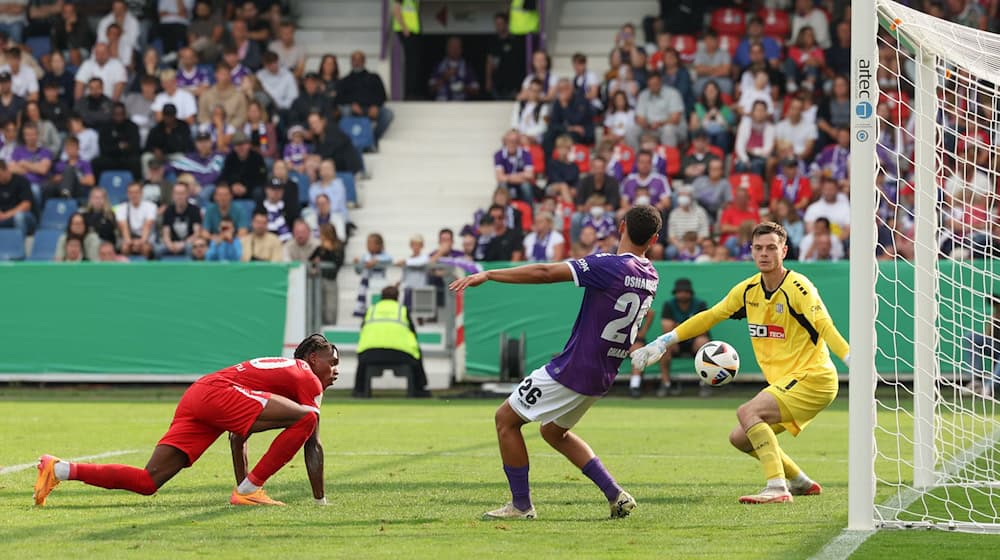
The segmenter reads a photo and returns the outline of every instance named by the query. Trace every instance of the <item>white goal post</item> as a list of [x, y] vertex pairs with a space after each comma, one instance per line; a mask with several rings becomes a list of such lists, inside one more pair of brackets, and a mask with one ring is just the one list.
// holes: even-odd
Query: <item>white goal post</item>
[[851, 204], [849, 506], [848, 529], [929, 528], [982, 532], [1000, 532], [1000, 382], [993, 392], [993, 372], [1000, 358], [1000, 306], [992, 294], [1000, 293], [1000, 226], [997, 187], [1000, 174], [1000, 36], [941, 20], [888, 0], [854, 1], [852, 16], [851, 134]]

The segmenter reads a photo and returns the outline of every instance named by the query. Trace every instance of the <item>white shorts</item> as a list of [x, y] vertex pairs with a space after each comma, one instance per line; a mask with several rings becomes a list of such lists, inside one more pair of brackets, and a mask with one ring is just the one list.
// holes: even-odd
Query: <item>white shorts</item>
[[552, 379], [543, 366], [537, 369], [521, 382], [508, 398], [508, 402], [513, 410], [523, 419], [528, 422], [538, 422], [545, 424], [552, 422], [565, 429], [571, 429], [600, 397], [580, 394]]

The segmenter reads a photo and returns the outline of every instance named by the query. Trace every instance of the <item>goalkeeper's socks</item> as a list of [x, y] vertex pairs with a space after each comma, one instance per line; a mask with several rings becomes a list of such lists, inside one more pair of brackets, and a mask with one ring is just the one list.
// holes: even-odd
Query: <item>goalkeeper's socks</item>
[[605, 495], [609, 502], [616, 500], [618, 496], [623, 490], [603, 465], [600, 459], [595, 456], [583, 467], [582, 472], [600, 488]]
[[57, 461], [53, 466], [55, 478], [60, 481], [69, 480], [70, 472], [70, 463], [63, 461]]
[[528, 478], [529, 468], [528, 464], [522, 467], [512, 467], [505, 465], [503, 467], [504, 472], [507, 477], [512, 497], [512, 505], [517, 509], [523, 512], [530, 510], [532, 507]]
[[640, 389], [642, 382], [642, 375], [631, 375], [629, 383], [630, 389]]
[[244, 480], [239, 484], [237, 488], [237, 492], [244, 495], [253, 493], [260, 489], [260, 486], [253, 484], [248, 478], [244, 478]]
[[746, 429], [746, 434], [753, 447], [761, 464], [766, 479], [770, 481], [777, 479], [784, 481], [784, 472], [781, 457], [781, 452], [775, 435], [771, 427], [762, 421]]

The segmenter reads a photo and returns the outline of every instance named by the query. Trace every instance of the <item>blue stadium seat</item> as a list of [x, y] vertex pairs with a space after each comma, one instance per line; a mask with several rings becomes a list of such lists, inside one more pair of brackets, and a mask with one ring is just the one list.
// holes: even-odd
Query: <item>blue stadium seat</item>
[[255, 201], [248, 199], [240, 199], [232, 201], [234, 206], [242, 209], [248, 220], [251, 220], [256, 205]]
[[337, 176], [345, 184], [346, 196], [348, 202], [357, 203], [357, 194], [354, 174], [349, 172], [337, 172]]
[[289, 178], [296, 183], [298, 188], [299, 200], [302, 205], [308, 204], [309, 200], [309, 191], [310, 183], [308, 178], [305, 174], [294, 171], [289, 171]]
[[375, 143], [373, 130], [370, 119], [364, 117], [343, 117], [339, 122], [341, 130], [349, 136], [357, 149], [361, 151], [367, 150], [374, 147]]
[[52, 50], [51, 38], [47, 36], [36, 36], [34, 37], [28, 37], [25, 42], [25, 46], [29, 49], [35, 58], [39, 59], [44, 56], [51, 54]]
[[40, 219], [39, 229], [45, 230], [48, 229], [61, 231], [66, 228], [70, 216], [78, 210], [78, 204], [76, 200], [72, 199], [50, 199], [46, 203]]
[[127, 187], [133, 180], [133, 176], [130, 171], [124, 170], [109, 170], [101, 173], [99, 180], [99, 185], [107, 190], [110, 203], [113, 205], [118, 204], [127, 200]]
[[5, 228], [0, 230], [0, 261], [23, 260], [25, 256], [24, 244], [25, 240], [22, 232], [18, 229], [11, 229]]
[[34, 242], [31, 255], [28, 260], [35, 261], [51, 261], [54, 259], [59, 237], [63, 234], [62, 230], [50, 229], [39, 229], [34, 236]]

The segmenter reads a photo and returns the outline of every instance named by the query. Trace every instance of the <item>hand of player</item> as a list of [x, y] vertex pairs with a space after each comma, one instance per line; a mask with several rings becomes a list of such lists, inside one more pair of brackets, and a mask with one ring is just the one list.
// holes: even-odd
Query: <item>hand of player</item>
[[633, 369], [639, 371], [643, 370], [650, 365], [657, 362], [660, 359], [670, 346], [664, 335], [643, 347], [631, 353], [631, 357]]
[[461, 292], [470, 287], [475, 287], [485, 283], [488, 279], [488, 272], [484, 271], [461, 278], [454, 281], [449, 285], [449, 289], [455, 292]]

